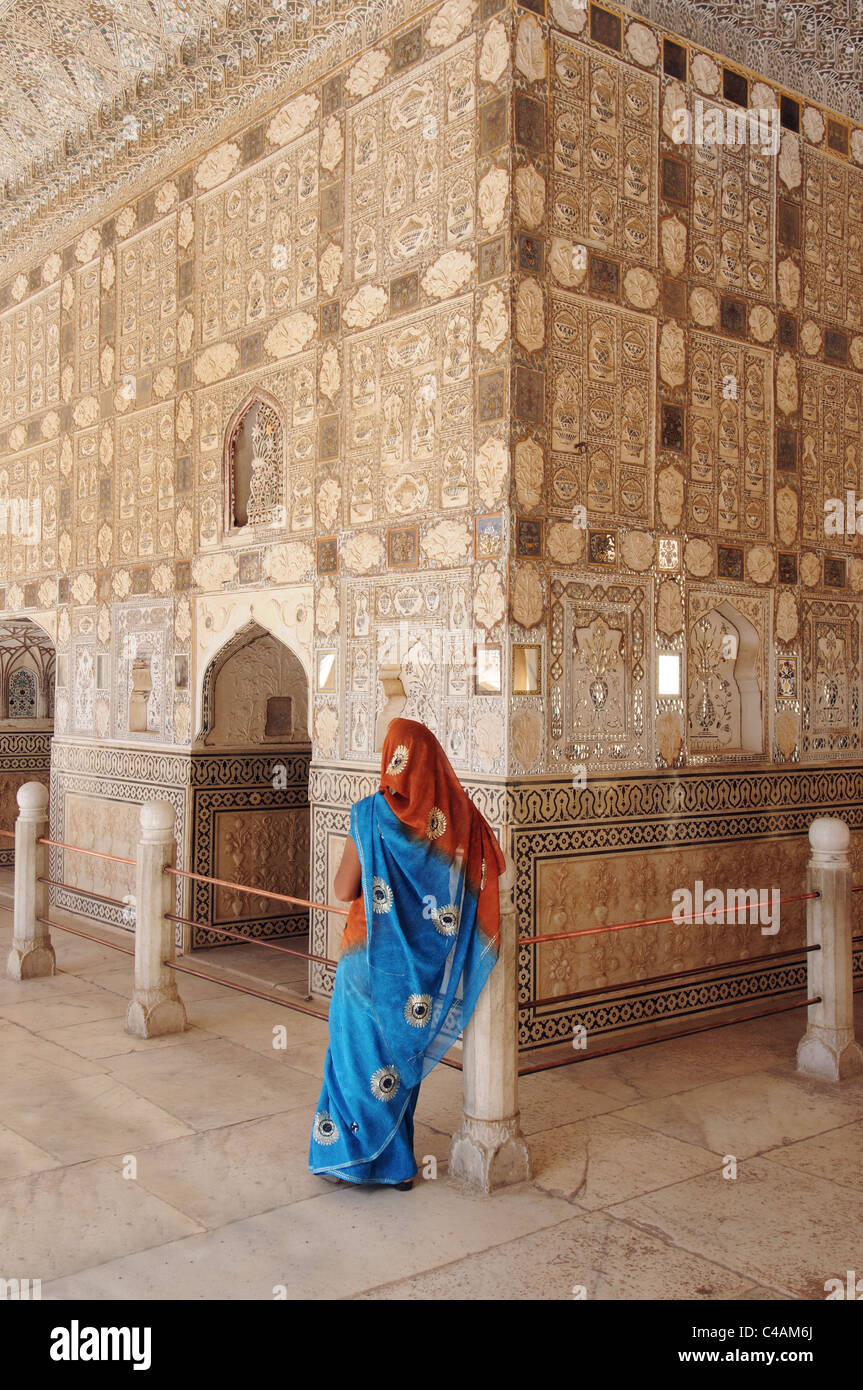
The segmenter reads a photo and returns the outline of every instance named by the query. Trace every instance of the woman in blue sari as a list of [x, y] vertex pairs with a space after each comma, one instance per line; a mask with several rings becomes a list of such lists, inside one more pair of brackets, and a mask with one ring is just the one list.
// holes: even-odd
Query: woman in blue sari
[[351, 904], [341, 947], [329, 1017], [330, 1041], [324, 1067], [324, 1082], [312, 1128], [309, 1170], [335, 1181], [409, 1188], [417, 1169], [413, 1151], [413, 1118], [421, 1081], [459, 1036], [497, 959], [499, 931], [498, 877], [506, 862], [493, 832], [460, 784], [435, 736], [422, 724], [402, 718], [391, 721], [383, 745], [380, 789], [352, 806], [349, 835], [335, 882], [335, 895]]

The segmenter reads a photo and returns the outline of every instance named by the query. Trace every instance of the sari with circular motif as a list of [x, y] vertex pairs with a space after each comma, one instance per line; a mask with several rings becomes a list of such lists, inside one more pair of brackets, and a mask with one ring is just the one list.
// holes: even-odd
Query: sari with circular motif
[[309, 1169], [358, 1183], [395, 1184], [417, 1172], [413, 1151], [413, 1115], [422, 1079], [458, 1038], [496, 961], [499, 936], [499, 876], [506, 862], [493, 832], [459, 782], [436, 738], [423, 724], [399, 717], [391, 722], [384, 741], [380, 790], [352, 806], [350, 829], [361, 864], [361, 892], [349, 910], [329, 1015], [330, 1043], [325, 1062], [323, 1086], [312, 1129]]

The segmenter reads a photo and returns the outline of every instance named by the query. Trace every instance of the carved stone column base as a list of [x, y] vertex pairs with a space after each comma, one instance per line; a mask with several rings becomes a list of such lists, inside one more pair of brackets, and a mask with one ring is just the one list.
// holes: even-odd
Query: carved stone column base
[[479, 1120], [464, 1114], [459, 1131], [453, 1136], [450, 1147], [448, 1171], [450, 1176], [485, 1194], [500, 1188], [527, 1180], [531, 1177], [529, 1151], [520, 1131], [518, 1114], [509, 1120], [496, 1122]]
[[817, 1026], [807, 1030], [797, 1049], [797, 1071], [835, 1082], [863, 1074], [863, 1053], [859, 1044], [849, 1037], [847, 1030], [833, 1030]]
[[56, 973], [55, 952], [52, 945], [16, 947], [14, 940], [7, 961], [7, 975], [10, 979], [21, 980], [53, 975]]
[[138, 992], [130, 1003], [126, 1018], [125, 1031], [132, 1035], [145, 1039], [185, 1031], [188, 1025], [188, 1020], [183, 1002], [179, 997], [167, 998], [154, 992], [155, 998], [148, 997], [150, 992]]

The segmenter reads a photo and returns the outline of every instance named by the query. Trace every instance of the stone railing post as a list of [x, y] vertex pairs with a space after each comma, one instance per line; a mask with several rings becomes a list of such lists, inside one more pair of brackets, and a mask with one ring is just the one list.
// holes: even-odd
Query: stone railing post
[[821, 949], [807, 953], [809, 997], [820, 996], [820, 1003], [808, 1007], [808, 1027], [797, 1049], [797, 1070], [829, 1080], [838, 1081], [860, 1074], [863, 1069], [863, 1055], [854, 1035], [851, 888], [851, 875], [849, 854], [850, 832], [845, 822], [835, 817], [817, 817], [809, 826], [811, 854], [807, 872], [807, 891], [819, 891], [820, 897], [807, 901], [807, 945], [817, 945]]
[[501, 909], [499, 958], [481, 994], [463, 1035], [463, 1113], [461, 1127], [452, 1139], [449, 1154], [449, 1174], [483, 1193], [530, 1178], [529, 1152], [519, 1128], [516, 984], [516, 922], [513, 898], [514, 866], [508, 854], [506, 868], [499, 880]]
[[13, 940], [7, 963], [8, 978], [20, 980], [55, 974], [55, 955], [48, 926], [36, 919], [48, 916], [48, 885], [37, 881], [40, 876], [48, 876], [48, 847], [37, 842], [48, 833], [48, 788], [40, 782], [26, 782], [19, 787], [17, 793], [18, 815], [15, 827], [14, 895]]
[[136, 915], [134, 993], [127, 1015], [125, 1031], [143, 1039], [186, 1030], [187, 1022], [185, 1007], [178, 993], [175, 973], [162, 962], [174, 960], [174, 924], [164, 916], [171, 909], [174, 898], [174, 877], [163, 872], [166, 866], [173, 866], [175, 861], [174, 811], [169, 801], [159, 800], [142, 804], [139, 814], [141, 832], [136, 851]]

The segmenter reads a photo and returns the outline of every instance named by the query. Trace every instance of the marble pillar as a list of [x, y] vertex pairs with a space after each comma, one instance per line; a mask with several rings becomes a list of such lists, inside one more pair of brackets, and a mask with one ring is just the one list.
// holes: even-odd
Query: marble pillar
[[851, 878], [849, 852], [850, 830], [843, 820], [832, 817], [819, 817], [812, 821], [809, 830], [811, 853], [807, 876], [807, 891], [818, 891], [820, 896], [807, 902], [807, 945], [821, 948], [808, 954], [808, 996], [820, 996], [820, 1003], [809, 1006], [807, 1031], [797, 1047], [797, 1070], [832, 1081], [840, 1081], [860, 1074], [863, 1069], [863, 1054], [854, 1037]]
[[17, 793], [18, 814], [15, 827], [14, 904], [13, 940], [7, 963], [8, 978], [23, 980], [55, 973], [55, 954], [51, 941], [50, 930], [40, 918], [48, 917], [48, 885], [37, 880], [42, 876], [48, 876], [48, 846], [39, 843], [40, 838], [48, 835], [49, 821], [48, 809], [49, 795], [48, 788], [38, 781], [21, 784]]
[[174, 924], [164, 915], [171, 910], [174, 899], [174, 877], [164, 872], [165, 867], [175, 864], [174, 811], [168, 800], [146, 802], [140, 809], [141, 832], [137, 847], [135, 957], [134, 994], [127, 1014], [126, 1031], [143, 1039], [186, 1030], [187, 1022], [185, 1007], [178, 993], [175, 973], [165, 962], [174, 960]]
[[460, 1129], [452, 1138], [449, 1155], [449, 1175], [483, 1193], [530, 1178], [530, 1157], [519, 1127], [516, 985], [516, 922], [513, 898], [514, 866], [508, 854], [506, 868], [500, 879], [501, 916], [499, 957], [463, 1035], [463, 1115]]

